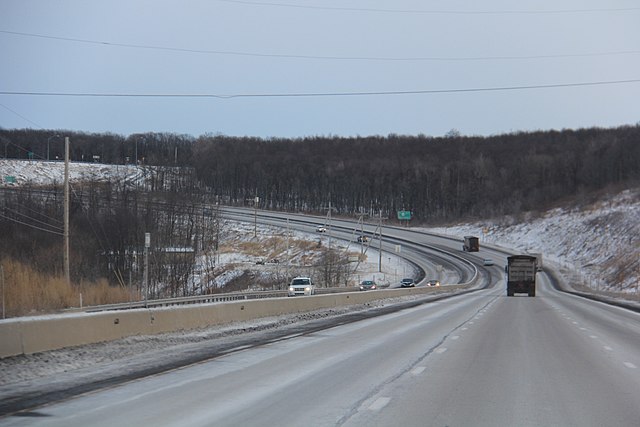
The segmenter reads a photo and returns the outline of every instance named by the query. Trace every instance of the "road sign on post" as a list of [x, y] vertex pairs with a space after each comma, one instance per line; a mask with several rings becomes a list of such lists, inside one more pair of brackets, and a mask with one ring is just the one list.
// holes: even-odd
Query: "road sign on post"
[[409, 211], [402, 210], [397, 212], [397, 216], [398, 220], [404, 220], [408, 221], [411, 220], [411, 212]]

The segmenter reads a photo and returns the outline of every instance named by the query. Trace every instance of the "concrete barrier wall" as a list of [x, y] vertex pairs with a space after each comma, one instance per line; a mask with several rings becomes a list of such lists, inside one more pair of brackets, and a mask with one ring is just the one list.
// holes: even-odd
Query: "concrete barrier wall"
[[279, 298], [237, 301], [220, 303], [175, 306], [149, 309], [139, 309], [90, 313], [65, 314], [61, 315], [10, 319], [0, 321], [0, 358], [24, 354], [29, 354], [68, 347], [113, 340], [138, 335], [144, 335], [193, 329], [239, 321], [243, 321], [278, 315], [303, 312], [369, 302], [382, 299], [415, 294], [433, 293], [457, 290], [461, 286], [447, 286], [438, 288], [420, 288], [383, 290], [363, 292], [327, 294], [309, 297]]

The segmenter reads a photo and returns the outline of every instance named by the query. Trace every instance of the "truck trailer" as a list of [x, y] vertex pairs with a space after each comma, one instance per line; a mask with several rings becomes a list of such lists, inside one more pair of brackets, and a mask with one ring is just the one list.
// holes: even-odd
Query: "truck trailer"
[[468, 252], [475, 252], [479, 251], [479, 238], [474, 236], [464, 236], [463, 245], [463, 251]]
[[505, 267], [507, 286], [507, 295], [512, 297], [516, 293], [527, 293], [529, 297], [535, 297], [536, 291], [536, 283], [537, 259], [535, 256], [523, 255], [515, 255], [507, 258], [507, 264]]

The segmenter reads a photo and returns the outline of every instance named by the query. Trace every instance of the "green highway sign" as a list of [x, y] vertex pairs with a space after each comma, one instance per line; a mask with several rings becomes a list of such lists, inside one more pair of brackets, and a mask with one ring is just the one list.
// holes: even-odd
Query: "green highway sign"
[[398, 220], [410, 220], [411, 218], [411, 212], [402, 210], [397, 212], [397, 216]]

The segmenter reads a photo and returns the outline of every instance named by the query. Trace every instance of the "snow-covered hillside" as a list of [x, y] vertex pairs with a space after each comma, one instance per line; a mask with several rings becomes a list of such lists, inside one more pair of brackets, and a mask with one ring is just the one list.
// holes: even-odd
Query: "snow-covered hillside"
[[489, 220], [473, 224], [467, 224], [446, 228], [429, 229], [429, 231], [458, 236], [471, 235], [481, 236], [483, 244], [500, 246], [517, 250], [523, 253], [543, 253], [544, 262], [553, 262], [571, 270], [582, 279], [583, 284], [597, 290], [619, 291], [636, 294], [640, 285], [640, 188], [625, 191], [581, 208], [563, 209], [559, 208], [551, 210], [541, 215], [529, 215], [520, 220], [509, 217]]
[[[58, 161], [51, 161], [0, 159], [0, 186], [49, 185], [54, 184], [61, 185], [64, 180], [64, 162]], [[132, 165], [109, 165], [94, 163], [70, 162], [69, 167], [69, 182], [94, 181], [106, 181], [115, 179], [126, 180], [134, 180], [143, 175], [143, 168]]]

